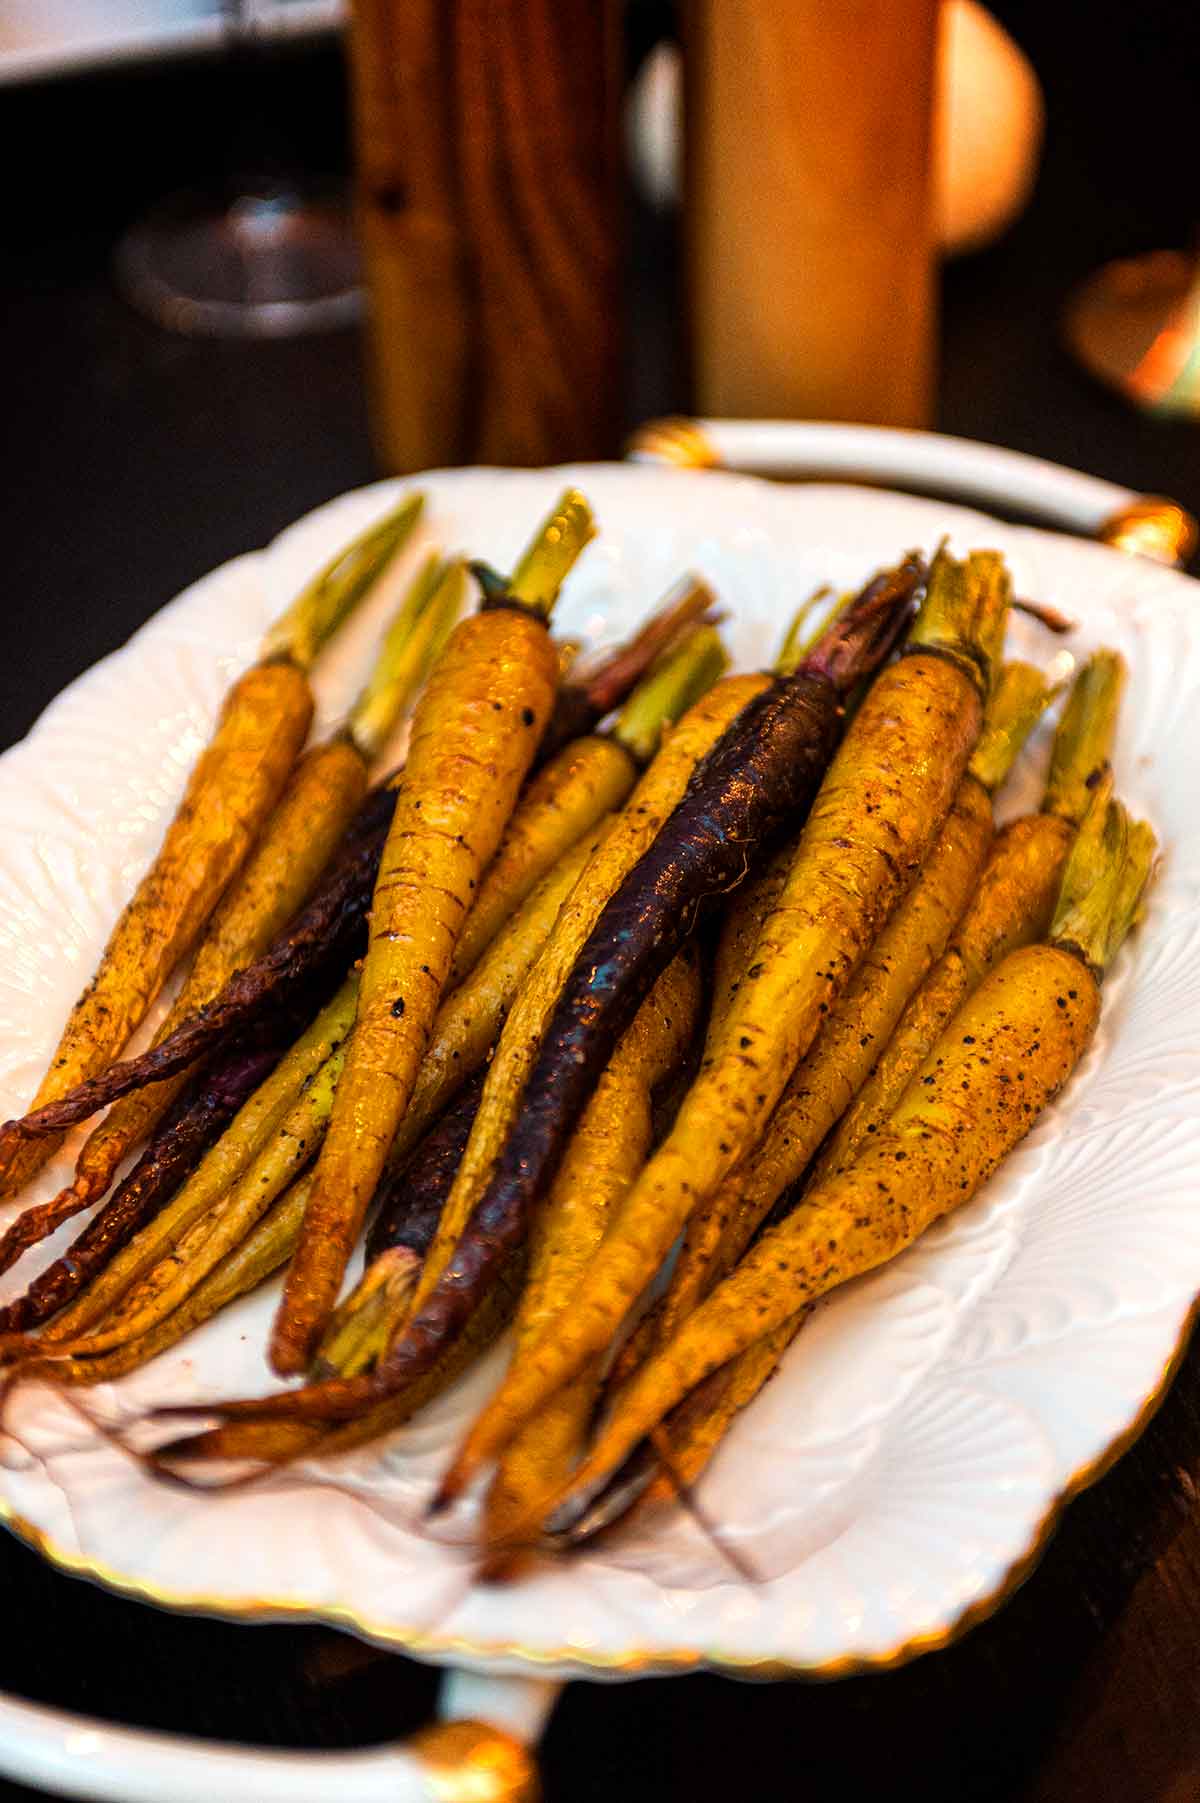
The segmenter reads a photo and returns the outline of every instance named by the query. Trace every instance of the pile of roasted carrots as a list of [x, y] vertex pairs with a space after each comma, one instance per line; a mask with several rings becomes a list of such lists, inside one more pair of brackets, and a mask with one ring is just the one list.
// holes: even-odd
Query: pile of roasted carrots
[[[1098, 651], [1079, 672], [1059, 713], [1041, 809], [996, 830], [991, 801], [1061, 685], [1002, 655], [1011, 582], [997, 554], [907, 556], [851, 596], [798, 608], [772, 671], [728, 676], [713, 594], [686, 578], [634, 639], [589, 668], [549, 635], [557, 593], [596, 529], [584, 496], [567, 491], [510, 575], [431, 553], [410, 585], [343, 729], [306, 752], [312, 661], [411, 535], [422, 505], [413, 495], [322, 570], [268, 636], [259, 663], [235, 684], [153, 866], [124, 912], [25, 1117], [0, 1127], [0, 1196], [13, 1197], [77, 1124], [103, 1110], [60, 1193], [18, 1215], [0, 1239], [1, 1270], [83, 1208], [95, 1208], [84, 1230], [0, 1314], [0, 1351], [10, 1376], [89, 1385], [134, 1370], [286, 1265], [268, 1360], [302, 1387], [204, 1409], [219, 1424], [158, 1446], [151, 1467], [177, 1477], [217, 1458], [255, 1475], [303, 1455], [327, 1457], [403, 1423], [511, 1327], [510, 1369], [444, 1472], [435, 1508], [490, 1472], [479, 1528], [482, 1568], [507, 1575], [531, 1548], [566, 1548], [685, 1491], [826, 1292], [898, 1254], [935, 1220], [968, 1201], [1068, 1078], [1094, 1031], [1102, 974], [1139, 911], [1156, 841], [1113, 797], [1110, 760], [1125, 669], [1115, 652]], [[156, 993], [177, 974], [177, 999], [148, 1049], [124, 1056]], [[403, 718], [411, 715], [405, 763], [371, 787], [372, 768]], [[341, 1294], [365, 1224], [365, 1272]]]

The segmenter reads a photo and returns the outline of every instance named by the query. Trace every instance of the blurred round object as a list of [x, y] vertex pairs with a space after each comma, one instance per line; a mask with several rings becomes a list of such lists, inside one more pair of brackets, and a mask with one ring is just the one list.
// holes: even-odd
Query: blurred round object
[[1106, 265], [1086, 281], [1069, 302], [1064, 320], [1067, 340], [1075, 354], [1092, 374], [1147, 411], [1200, 417], [1200, 261], [1176, 251], [1160, 251]]
[[178, 196], [132, 226], [117, 244], [113, 266], [120, 286], [133, 305], [163, 327], [188, 335], [226, 337], [286, 337], [341, 326], [359, 317], [362, 302], [358, 250], [349, 215], [340, 203], [272, 190], [246, 194], [224, 208], [198, 196]]
[[976, 249], [996, 239], [1019, 215], [1028, 200], [1036, 173], [1043, 128], [1043, 104], [1039, 84], [1029, 61], [995, 19], [973, 0], [948, 0], [942, 7], [938, 104], [934, 135], [938, 236], [943, 251], [949, 255]]
[[[1034, 182], [1042, 136], [1044, 103], [1031, 63], [993, 17], [973, 0], [946, 0], [942, 10], [938, 101], [934, 137], [937, 240], [948, 256], [978, 248], [996, 238], [1022, 212]], [[679, 201], [682, 100], [682, 61], [679, 46], [663, 42], [646, 58], [633, 85], [626, 115], [628, 150], [638, 190], [653, 207], [665, 208]]]

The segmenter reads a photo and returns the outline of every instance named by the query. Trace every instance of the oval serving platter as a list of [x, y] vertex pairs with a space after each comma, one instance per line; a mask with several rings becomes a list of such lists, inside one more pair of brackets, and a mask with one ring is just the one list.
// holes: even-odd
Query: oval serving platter
[[[601, 529], [565, 588], [557, 629], [597, 645], [623, 635], [686, 567], [702, 571], [719, 592], [737, 665], [765, 662], [796, 599], [823, 581], [845, 588], [910, 546], [997, 547], [1008, 556], [1018, 591], [1050, 601], [1078, 619], [1072, 653], [1114, 643], [1131, 664], [1116, 761], [1120, 792], [1157, 826], [1165, 855], [1143, 925], [1109, 977], [1100, 1036], [1064, 1096], [976, 1199], [887, 1268], [836, 1293], [797, 1339], [776, 1379], [735, 1426], [700, 1485], [701, 1502], [763, 1578], [748, 1587], [681, 1514], [637, 1525], [569, 1564], [544, 1563], [514, 1587], [473, 1585], [467, 1515], [427, 1530], [420, 1512], [455, 1436], [496, 1376], [500, 1352], [405, 1430], [333, 1463], [301, 1466], [259, 1488], [206, 1498], [152, 1482], [59, 1394], [33, 1383], [13, 1396], [0, 1453], [0, 1513], [58, 1564], [164, 1605], [260, 1621], [290, 1615], [326, 1620], [425, 1657], [481, 1666], [617, 1676], [705, 1664], [737, 1672], [842, 1672], [892, 1662], [938, 1644], [996, 1604], [1034, 1559], [1066, 1494], [1091, 1478], [1131, 1438], [1168, 1381], [1200, 1289], [1200, 1213], [1193, 1200], [1200, 1136], [1200, 826], [1191, 793], [1200, 754], [1200, 588], [1189, 579], [1093, 545], [999, 523], [959, 507], [844, 486], [782, 487], [739, 476], [597, 466], [562, 472], [459, 471], [419, 478], [430, 496], [424, 524], [388, 594], [432, 540], [506, 564], [568, 476], [588, 492]], [[27, 740], [0, 759], [0, 1112], [18, 1113], [124, 898], [149, 859], [230, 678], [254, 653], [260, 631], [315, 567], [395, 500], [398, 483], [350, 493], [297, 523], [263, 553], [238, 559], [196, 584], [51, 705]], [[98, 1421], [125, 1424], [149, 1405], [260, 1391], [269, 1381], [262, 1351], [276, 1293], [268, 1285], [132, 1378], [86, 1393]], [[317, 675], [324, 724], [348, 701], [390, 603], [381, 592]], [[1008, 814], [1035, 801], [1049, 733], [1040, 732], [1004, 796]], [[1063, 644], [1016, 617], [1012, 650], [1046, 663]], [[0, 1299], [21, 1288], [40, 1261], [33, 1256], [0, 1284]], [[27, 1199], [51, 1194], [67, 1167], [60, 1157]], [[41, 1262], [62, 1250], [75, 1224], [39, 1251]]]

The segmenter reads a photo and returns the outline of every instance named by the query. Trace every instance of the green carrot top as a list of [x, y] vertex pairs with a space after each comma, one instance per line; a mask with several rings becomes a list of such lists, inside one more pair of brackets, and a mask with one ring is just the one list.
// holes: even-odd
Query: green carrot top
[[262, 661], [285, 659], [307, 672], [325, 645], [382, 574], [385, 568], [407, 541], [423, 509], [424, 495], [420, 491], [407, 495], [397, 507], [359, 535], [324, 565], [267, 631], [260, 652]]
[[1062, 687], [1032, 664], [1012, 659], [1001, 666], [986, 705], [983, 728], [968, 766], [969, 771], [989, 793], [994, 793], [1004, 782], [1035, 725]]
[[484, 592], [484, 606], [516, 603], [530, 611], [548, 617], [556, 601], [563, 581], [597, 530], [588, 500], [577, 489], [567, 488], [542, 523], [507, 579], [485, 562], [473, 561], [470, 566]]
[[1113, 777], [1108, 771], [1097, 784], [1064, 871], [1059, 900], [1049, 934], [1050, 942], [1079, 956], [1098, 981], [1139, 915], [1144, 891], [1155, 869], [1157, 839], [1147, 822], [1132, 820], [1124, 806], [1113, 797]]
[[989, 693], [1002, 648], [1012, 590], [1009, 574], [1000, 553], [988, 551], [971, 552], [964, 562], [954, 559], [942, 546], [931, 563], [925, 595], [905, 648], [909, 652], [934, 650], [959, 664], [985, 696]]
[[717, 627], [699, 624], [686, 630], [630, 695], [612, 729], [612, 736], [641, 764], [648, 764], [657, 751], [664, 729], [675, 722], [711, 687], [730, 662]]
[[1126, 674], [1125, 662], [1118, 652], [1104, 648], [1097, 650], [1078, 673], [1065, 707], [1053, 745], [1042, 810], [1077, 824], [1083, 819], [1097, 782], [1109, 766], [1115, 732], [1116, 719]]
[[351, 709], [344, 730], [368, 762], [379, 754], [390, 733], [416, 696], [445, 643], [462, 608], [468, 577], [463, 559], [443, 560], [437, 552], [431, 552], [414, 578], [389, 627], [366, 684]]

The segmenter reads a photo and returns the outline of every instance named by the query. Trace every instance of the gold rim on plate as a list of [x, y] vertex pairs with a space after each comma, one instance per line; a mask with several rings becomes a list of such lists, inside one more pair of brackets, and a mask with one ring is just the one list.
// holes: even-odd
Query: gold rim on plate
[[163, 1590], [99, 1562], [74, 1555], [0, 1498], [0, 1521], [32, 1549], [68, 1575], [86, 1577], [119, 1594], [178, 1613], [214, 1616], [235, 1622], [260, 1623], [289, 1619], [350, 1631], [375, 1645], [443, 1663], [465, 1660], [518, 1661], [536, 1668], [571, 1667], [574, 1675], [669, 1676], [702, 1668], [740, 1679], [802, 1678], [823, 1681], [893, 1669], [923, 1654], [943, 1650], [998, 1611], [1038, 1565], [1069, 1502], [1102, 1478], [1141, 1436], [1163, 1402], [1183, 1360], [1200, 1315], [1199, 1296], [1187, 1311], [1179, 1336], [1154, 1386], [1144, 1395], [1130, 1423], [1098, 1456], [1082, 1465], [1056, 1493], [1029, 1540], [996, 1587], [940, 1629], [909, 1637], [881, 1654], [848, 1655], [811, 1665], [776, 1659], [754, 1659], [713, 1649], [636, 1649], [607, 1655], [576, 1647], [536, 1649], [513, 1642], [485, 1642], [418, 1629], [383, 1625], [349, 1608], [322, 1607], [281, 1599], [256, 1598], [243, 1601]]

